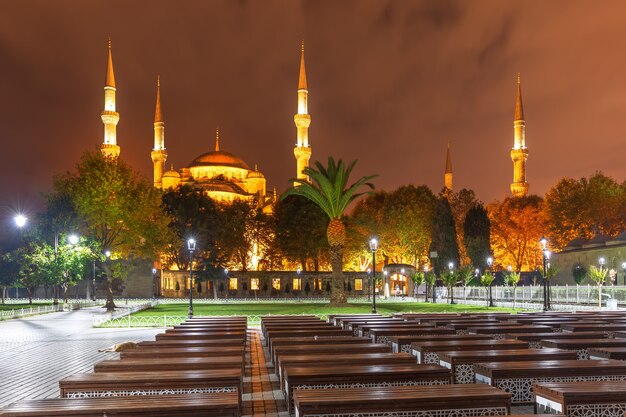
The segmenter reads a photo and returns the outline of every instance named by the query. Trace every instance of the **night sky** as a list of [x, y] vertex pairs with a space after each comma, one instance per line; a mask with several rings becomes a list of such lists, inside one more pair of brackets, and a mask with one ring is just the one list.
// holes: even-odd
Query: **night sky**
[[531, 193], [544, 194], [559, 178], [588, 176], [600, 170], [622, 182], [626, 175], [626, 3], [622, 1], [388, 1], [242, 1], [168, 1], [0, 0], [0, 206], [3, 214], [16, 207], [31, 212], [41, 207], [41, 193], [50, 190], [52, 175], [72, 169], [83, 152], [103, 142], [102, 112], [107, 37], [112, 39], [119, 114], [118, 137], [122, 158], [152, 181], [153, 116], [157, 73], [161, 77], [168, 163], [179, 169], [214, 146], [215, 127], [220, 126], [220, 148], [242, 157], [252, 168], [256, 162], [268, 181], [268, 188], [282, 192], [296, 172], [293, 154], [300, 42], [304, 38], [312, 124], [309, 132], [314, 161], [333, 156], [358, 161], [356, 175], [378, 173], [377, 188], [392, 190], [403, 184], [427, 184], [436, 193], [442, 188], [446, 145], [451, 142], [455, 189], [472, 188], [484, 203], [507, 196], [513, 171], [509, 153], [512, 146], [516, 72], [521, 72], [529, 154], [527, 174]]

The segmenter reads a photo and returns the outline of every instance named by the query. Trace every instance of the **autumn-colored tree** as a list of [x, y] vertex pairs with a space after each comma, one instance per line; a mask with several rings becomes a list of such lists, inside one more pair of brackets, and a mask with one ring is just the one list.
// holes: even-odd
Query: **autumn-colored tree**
[[[372, 237], [376, 237], [380, 241], [385, 239], [384, 231], [385, 227], [383, 220], [385, 203], [389, 193], [382, 191], [372, 193], [359, 201], [355, 206], [350, 216], [346, 217], [346, 241], [344, 255], [346, 269], [358, 271], [365, 271], [368, 267], [371, 268], [372, 256], [369, 245], [369, 242]], [[378, 256], [377, 260], [379, 264], [384, 264], [384, 256]], [[381, 267], [377, 265], [376, 270], [380, 271]], [[384, 253], [380, 246], [380, 253]], [[389, 243], [385, 241], [385, 246]]]
[[568, 242], [576, 238], [591, 238], [596, 232], [611, 236], [615, 236], [626, 229], [626, 183], [619, 184], [613, 179], [599, 172], [588, 178], [583, 177], [578, 180], [569, 178], [562, 179], [546, 193], [545, 206], [547, 217], [547, 229], [553, 248], [559, 250], [566, 246]]
[[546, 225], [544, 203], [540, 196], [533, 195], [523, 197], [509, 197], [501, 202], [497, 201], [487, 206], [491, 228], [491, 244], [496, 261], [501, 265], [512, 265], [516, 271], [533, 271], [540, 264], [541, 256], [539, 241], [545, 230]]

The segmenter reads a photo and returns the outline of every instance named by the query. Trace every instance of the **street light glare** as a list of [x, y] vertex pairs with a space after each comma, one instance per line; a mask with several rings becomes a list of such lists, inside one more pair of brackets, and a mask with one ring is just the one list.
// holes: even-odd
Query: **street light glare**
[[492, 257], [488, 257], [487, 260], [488, 265], [491, 266], [493, 263], [493, 259]]
[[376, 238], [372, 238], [369, 243], [371, 251], [376, 251], [378, 247], [378, 240]]
[[21, 214], [19, 214], [14, 217], [14, 219], [15, 223], [18, 228], [20, 228], [24, 227], [27, 222], [27, 217]]
[[107, 250], [104, 253], [107, 258], [110, 258], [111, 256], [111, 251]]
[[599, 258], [599, 263], [600, 265], [604, 265], [605, 263], [606, 262], [604, 257], [600, 257], [602, 258]]
[[79, 239], [79, 237], [77, 235], [73, 234], [68, 237], [69, 244], [76, 245], [78, 243]]

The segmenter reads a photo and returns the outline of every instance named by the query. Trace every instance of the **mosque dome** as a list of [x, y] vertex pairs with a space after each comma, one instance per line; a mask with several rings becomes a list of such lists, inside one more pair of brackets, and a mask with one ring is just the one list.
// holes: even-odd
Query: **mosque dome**
[[228, 152], [216, 150], [218, 151], [211, 151], [201, 155], [194, 160], [188, 167], [207, 166], [221, 166], [241, 168], [246, 170], [250, 170], [248, 164], [240, 158]]
[[257, 166], [255, 164], [255, 168], [254, 170], [249, 172], [247, 176], [247, 178], [251, 179], [254, 178], [265, 178], [263, 174], [259, 171]]
[[175, 170], [173, 168], [169, 170], [164, 173], [163, 176], [165, 178], [175, 178], [180, 179], [181, 177], [181, 175]]

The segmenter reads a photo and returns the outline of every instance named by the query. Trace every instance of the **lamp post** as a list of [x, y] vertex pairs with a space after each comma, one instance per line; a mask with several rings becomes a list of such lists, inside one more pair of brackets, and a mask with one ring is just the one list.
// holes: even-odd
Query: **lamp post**
[[489, 286], [489, 307], [494, 307], [492, 295], [492, 287], [493, 283], [495, 280], [495, 275], [493, 275], [493, 264], [494, 260], [493, 257], [489, 256], [486, 261], [489, 272], [494, 278], [490, 283]]
[[624, 284], [626, 287], [626, 262], [623, 262], [622, 265], [622, 267], [624, 275]]
[[372, 288], [372, 282], [371, 269], [369, 268], [367, 269], [368, 279], [367, 300], [369, 303], [371, 300], [371, 295], [370, 291]]
[[[454, 300], [454, 289], [455, 285], [451, 285], [450, 290], [450, 304], [456, 304], [456, 302]], [[449, 262], [448, 267], [451, 274], [453, 274], [454, 267], [454, 263], [453, 262]]]
[[539, 241], [542, 250], [543, 270], [543, 274], [544, 300], [543, 311], [548, 311], [550, 308], [548, 298], [547, 271], [547, 262], [551, 253], [547, 250], [548, 244], [548, 239], [543, 235]]
[[372, 313], [375, 314], [377, 313], [376, 304], [376, 259], [375, 255], [378, 248], [378, 242], [376, 238], [372, 238], [369, 243], [370, 249], [372, 252], [372, 271], [373, 283], [372, 290]]
[[606, 263], [606, 259], [604, 257], [600, 257], [598, 261], [600, 266], [601, 271], [603, 270]]
[[[24, 241], [24, 230], [23, 230], [28, 220], [27, 217], [21, 214], [18, 214], [14, 216], [14, 222], [16, 226], [20, 231], [20, 235], [22, 243], [23, 245]], [[19, 294], [18, 293], [18, 288], [16, 283], [15, 290], [15, 298], [17, 299]]]
[[193, 253], [196, 248], [196, 240], [190, 237], [187, 241], [187, 246], [190, 255], [189, 268], [190, 273], [189, 278], [189, 301], [188, 318], [192, 319], [193, 315], [193, 279], [192, 275], [193, 267]]
[[302, 269], [299, 267], [298, 266], [296, 273], [297, 273], [298, 287], [298, 301], [300, 301], [300, 298], [302, 290], [302, 286], [301, 275]]

